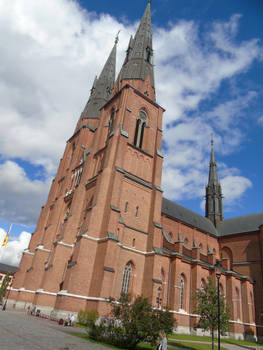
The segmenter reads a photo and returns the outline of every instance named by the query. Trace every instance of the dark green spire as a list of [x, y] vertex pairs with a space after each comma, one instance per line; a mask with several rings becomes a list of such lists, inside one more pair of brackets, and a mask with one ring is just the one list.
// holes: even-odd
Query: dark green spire
[[222, 197], [223, 199], [221, 187], [218, 177], [214, 151], [214, 142], [212, 136], [211, 143], [211, 154], [209, 170], [209, 175], [208, 184], [206, 187], [206, 214], [205, 216], [211, 220], [215, 226], [221, 221], [223, 220], [223, 212]]
[[100, 115], [100, 108], [108, 101], [115, 83], [116, 59], [116, 48], [118, 41], [118, 35], [117, 35], [114, 46], [110, 54], [98, 79], [95, 77], [89, 100], [88, 101], [81, 116], [82, 119], [89, 118], [98, 118]]
[[152, 1], [148, 0], [148, 3], [138, 29], [134, 38], [131, 37], [126, 56], [124, 63], [119, 76], [120, 81], [125, 80], [140, 79], [145, 81], [148, 75], [150, 75], [152, 88], [154, 85], [153, 55], [152, 38], [151, 11], [150, 2]]

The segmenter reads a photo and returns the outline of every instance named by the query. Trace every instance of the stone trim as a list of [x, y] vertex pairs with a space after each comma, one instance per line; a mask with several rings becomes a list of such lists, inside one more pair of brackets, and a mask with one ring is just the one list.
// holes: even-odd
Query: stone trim
[[24, 250], [23, 253], [23, 254], [34, 255], [35, 253], [30, 252], [28, 248]]
[[62, 241], [57, 241], [57, 243], [56, 241], [57, 245], [61, 245], [67, 247], [72, 248], [75, 246], [73, 244], [69, 244], [65, 243]]
[[108, 239], [108, 237], [100, 238], [98, 238], [92, 237], [86, 234], [79, 234], [78, 237], [80, 237], [94, 241], [100, 242], [105, 241], [109, 240]]
[[124, 173], [124, 177], [130, 180], [147, 188], [151, 190], [153, 189], [152, 185], [146, 182], [140, 178], [136, 176], [126, 172]]
[[111, 273], [115, 273], [115, 270], [112, 268], [104, 266], [104, 271], [111, 272]]
[[66, 291], [61, 291], [57, 293], [57, 296], [64, 296], [76, 298], [81, 299], [97, 301], [102, 301], [109, 302], [109, 299], [97, 297], [93, 297], [78, 295], [69, 293]]
[[138, 250], [137, 249], [125, 246], [123, 244], [119, 243], [117, 243], [120, 248], [131, 251], [135, 253], [137, 253], [143, 255], [153, 255], [154, 253], [154, 251], [150, 252], [146, 252]]
[[233, 265], [247, 265], [258, 264], [262, 264], [263, 260], [254, 260], [256, 261], [252, 261], [238, 262], [233, 262]]
[[150, 157], [151, 158], [153, 158], [153, 156], [144, 150], [135, 146], [135, 145], [129, 142], [127, 144], [131, 147], [140, 152]]
[[165, 158], [164, 157], [162, 149], [158, 149], [157, 147], [156, 151], [157, 155], [161, 157], [161, 158]]
[[48, 249], [46, 249], [42, 246], [44, 245], [40, 245], [36, 247], [35, 250], [36, 252], [38, 250], [49, 253], [52, 251]]
[[110, 207], [113, 211], [120, 212], [120, 209], [117, 207], [111, 204]]
[[153, 283], [160, 284], [162, 285], [163, 284], [161, 280], [156, 279], [152, 278]]

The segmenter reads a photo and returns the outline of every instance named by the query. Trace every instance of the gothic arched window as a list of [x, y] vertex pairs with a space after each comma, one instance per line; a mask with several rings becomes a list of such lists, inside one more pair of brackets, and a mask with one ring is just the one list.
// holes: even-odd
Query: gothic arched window
[[130, 282], [132, 270], [132, 266], [131, 261], [130, 263], [129, 261], [125, 267], [123, 279], [122, 289], [122, 293], [128, 294]]
[[181, 274], [180, 279], [180, 288], [179, 303], [179, 309], [184, 309], [184, 297], [185, 283], [185, 279], [183, 274]]
[[141, 110], [139, 113], [139, 115], [136, 122], [136, 126], [134, 138], [134, 145], [139, 148], [142, 148], [144, 134], [144, 130], [146, 126], [146, 124], [147, 116], [145, 112]]

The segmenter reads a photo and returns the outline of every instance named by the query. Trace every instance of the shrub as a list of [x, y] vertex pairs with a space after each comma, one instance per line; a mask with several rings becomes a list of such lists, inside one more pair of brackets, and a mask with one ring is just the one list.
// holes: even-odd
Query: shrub
[[82, 310], [78, 312], [78, 316], [77, 320], [79, 324], [90, 327], [94, 324], [95, 324], [99, 316], [97, 311], [92, 310], [82, 311]]
[[138, 343], [145, 341], [155, 345], [161, 330], [171, 334], [175, 321], [173, 317], [168, 310], [164, 311], [160, 310], [153, 310], [147, 299], [140, 296], [135, 299], [133, 303], [132, 303], [129, 295], [122, 295], [118, 302], [111, 300], [112, 306], [111, 318], [107, 319], [101, 319], [99, 324], [97, 325], [93, 322], [90, 333], [91, 338], [111, 344], [123, 348], [134, 349]]

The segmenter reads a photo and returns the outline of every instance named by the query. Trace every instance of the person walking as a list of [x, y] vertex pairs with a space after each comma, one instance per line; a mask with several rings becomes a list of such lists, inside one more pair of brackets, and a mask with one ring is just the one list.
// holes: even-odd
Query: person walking
[[157, 346], [157, 350], [167, 350], [167, 339], [166, 335], [164, 331], [161, 331], [160, 334], [159, 340], [159, 344]]

